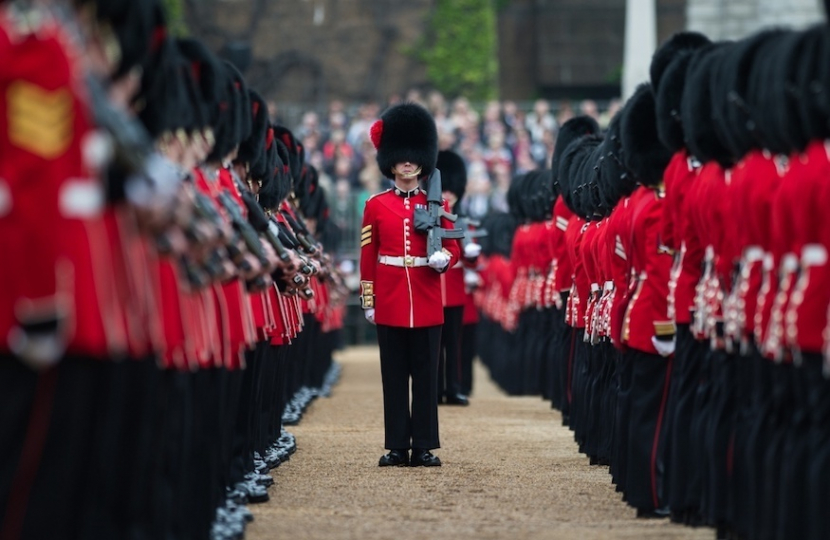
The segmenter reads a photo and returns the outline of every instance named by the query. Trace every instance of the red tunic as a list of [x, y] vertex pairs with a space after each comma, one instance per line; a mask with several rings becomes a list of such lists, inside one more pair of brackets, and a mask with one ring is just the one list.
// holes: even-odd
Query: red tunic
[[9, 11], [15, 8], [8, 3], [0, 7], [0, 94], [0, 206], [0, 249], [5, 259], [0, 268], [0, 350], [8, 351], [18, 327], [59, 319], [71, 353], [101, 358], [124, 353], [126, 337], [114, 292], [108, 285], [110, 254], [102, 216], [104, 196], [91, 164], [85, 162], [83, 149], [92, 134], [88, 108], [76, 51], [61, 27], [48, 16], [37, 21], [38, 29], [18, 28]]
[[[366, 203], [363, 219], [360, 265], [361, 283], [372, 283], [376, 324], [408, 328], [431, 326], [443, 324], [443, 310], [439, 272], [425, 265], [403, 266], [405, 256], [422, 263], [427, 258], [426, 235], [414, 230], [414, 211], [417, 205], [427, 206], [427, 195], [421, 191], [408, 198], [397, 195], [392, 189], [369, 198]], [[457, 240], [444, 240], [444, 247], [450, 254], [450, 268], [459, 260], [460, 248]], [[401, 266], [379, 262], [380, 257], [400, 258]], [[444, 218], [443, 223], [444, 228], [452, 228], [452, 223]], [[445, 208], [449, 213], [449, 205], [445, 202]]]
[[827, 203], [830, 192], [827, 181], [830, 176], [830, 148], [827, 141], [818, 140], [810, 144], [804, 153], [793, 158], [785, 182], [793, 182], [798, 185], [800, 196], [793, 217], [794, 242], [800, 249], [800, 271], [784, 319], [787, 345], [803, 352], [818, 353], [822, 351], [824, 342], [823, 333], [827, 323], [827, 310], [830, 303], [830, 268], [828, 264], [828, 250], [830, 246], [830, 224], [827, 217]]
[[672, 257], [662, 248], [659, 241], [663, 200], [660, 192], [644, 187], [639, 187], [631, 196], [631, 243], [626, 252], [631, 253], [631, 266], [636, 282], [626, 310], [622, 331], [622, 339], [630, 348], [653, 354], [657, 353], [652, 342], [652, 337], [664, 333], [673, 322], [666, 319], [669, 273], [672, 263]]

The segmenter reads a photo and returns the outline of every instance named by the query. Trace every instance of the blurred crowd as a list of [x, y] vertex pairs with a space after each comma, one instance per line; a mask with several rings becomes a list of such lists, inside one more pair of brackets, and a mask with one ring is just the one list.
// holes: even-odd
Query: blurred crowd
[[467, 165], [468, 181], [461, 212], [473, 219], [481, 219], [491, 211], [508, 212], [507, 193], [513, 177], [532, 171], [546, 168], [550, 163], [559, 127], [575, 115], [590, 116], [605, 128], [621, 106], [617, 99], [602, 103], [592, 100], [552, 102], [544, 99], [526, 103], [504, 100], [475, 104], [463, 97], [449, 99], [438, 91], [424, 93], [412, 89], [404, 96], [392, 96], [386, 104], [370, 101], [350, 106], [339, 100], [332, 100], [324, 112], [309, 110], [303, 113], [294, 132], [306, 148], [306, 161], [320, 171], [320, 184], [328, 194], [335, 246], [341, 254], [356, 248], [357, 230], [365, 201], [372, 195], [388, 188], [389, 184], [378, 168], [375, 158], [375, 150], [369, 139], [369, 127], [387, 106], [402, 100], [421, 103], [433, 114], [438, 128], [440, 149], [458, 152]]

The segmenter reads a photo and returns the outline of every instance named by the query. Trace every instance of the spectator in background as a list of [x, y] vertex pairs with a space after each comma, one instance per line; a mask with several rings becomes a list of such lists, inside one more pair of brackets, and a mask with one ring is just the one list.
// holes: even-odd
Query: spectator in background
[[547, 100], [539, 99], [534, 104], [533, 110], [528, 113], [526, 117], [525, 125], [533, 140], [541, 140], [544, 131], [547, 130], [553, 131], [557, 129], [557, 120], [551, 112], [549, 104]]
[[514, 101], [504, 101], [502, 108], [502, 120], [507, 130], [507, 139], [510, 144], [514, 143], [515, 132], [519, 129], [526, 129], [526, 116], [524, 112], [520, 110]]
[[468, 130], [474, 127], [477, 129], [479, 118], [477, 113], [470, 105], [469, 101], [463, 97], [459, 97], [454, 100], [452, 104], [452, 109], [449, 118], [455, 130], [464, 134]]
[[346, 137], [347, 142], [354, 148], [361, 148], [364, 142], [369, 141], [369, 130], [371, 125], [378, 117], [380, 110], [379, 105], [373, 101], [363, 103], [359, 106], [357, 116], [351, 123], [348, 129]]
[[358, 174], [359, 185], [355, 207], [358, 215], [362, 215], [363, 209], [368, 198], [384, 190], [384, 179], [375, 159], [367, 162], [363, 169]]
[[607, 128], [610, 123], [611, 119], [618, 113], [621, 108], [622, 104], [620, 98], [616, 98], [611, 100], [608, 107], [606, 111], [600, 115], [599, 121], [599, 125], [603, 130]]
[[539, 168], [546, 168], [550, 166], [551, 160], [556, 139], [556, 136], [554, 132], [550, 130], [546, 130], [543, 134], [541, 140], [532, 142], [530, 152], [532, 158]]
[[514, 168], [515, 174], [522, 174], [538, 168], [537, 162], [532, 158], [531, 151], [532, 142], [529, 134], [524, 128], [520, 128], [515, 133], [512, 149]]
[[334, 171], [336, 163], [342, 159], [348, 162], [350, 167], [355, 158], [355, 153], [352, 147], [346, 140], [346, 132], [342, 129], [337, 129], [332, 132], [328, 141], [323, 144], [322, 151], [324, 167], [330, 174], [337, 175]]
[[335, 158], [332, 169], [331, 175], [336, 186], [339, 181], [344, 181], [354, 188], [358, 187], [357, 175], [353, 164], [353, 160], [345, 156], [341, 155]]
[[563, 100], [560, 102], [560, 106], [555, 118], [557, 125], [560, 126], [575, 116], [571, 103], [567, 100]]
[[468, 181], [465, 196], [461, 202], [461, 213], [468, 216], [473, 219], [480, 220], [487, 215], [490, 210], [491, 182], [483, 162], [479, 161], [475, 161], [468, 164]]
[[598, 121], [599, 119], [599, 113], [597, 105], [594, 100], [587, 99], [580, 102], [580, 114], [583, 115], [588, 116]]
[[509, 212], [509, 207], [507, 199], [508, 190], [512, 180], [512, 173], [509, 165], [500, 161], [494, 163], [491, 173], [492, 183], [490, 201], [490, 209], [501, 212]]
[[293, 131], [296, 137], [301, 140], [305, 139], [311, 135], [316, 135], [319, 141], [321, 134], [321, 128], [318, 114], [314, 111], [306, 111], [302, 117], [301, 124]]
[[487, 145], [482, 152], [482, 157], [491, 175], [494, 174], [494, 167], [498, 164], [504, 164], [511, 172], [514, 165], [512, 152], [506, 147], [505, 140], [505, 128], [503, 127], [490, 133]]
[[506, 126], [502, 120], [502, 111], [500, 102], [496, 101], [490, 101], [486, 104], [480, 125], [480, 137], [485, 146], [489, 146], [492, 134], [497, 133], [501, 136], [501, 140], [505, 142], [506, 136]]
[[273, 100], [268, 100], [267, 103], [269, 118], [272, 124], [283, 125], [283, 119], [280, 117], [277, 103]]

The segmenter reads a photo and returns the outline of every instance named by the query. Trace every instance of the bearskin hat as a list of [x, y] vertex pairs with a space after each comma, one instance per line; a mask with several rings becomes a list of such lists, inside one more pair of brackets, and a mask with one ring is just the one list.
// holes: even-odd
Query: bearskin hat
[[659, 91], [659, 86], [663, 75], [668, 67], [678, 55], [684, 52], [691, 52], [711, 43], [708, 37], [700, 33], [691, 31], [684, 31], [676, 33], [672, 36], [657, 49], [653, 55], [650, 66], [650, 81], [656, 95]]
[[725, 94], [726, 99], [713, 102], [713, 120], [724, 135], [724, 142], [735, 157], [740, 158], [752, 149], [758, 146], [758, 141], [748, 128], [753, 124], [753, 112], [747, 107], [747, 96], [751, 70], [756, 61], [765, 61], [764, 56], [758, 52], [763, 50], [764, 44], [781, 36], [784, 31], [776, 29], [762, 31], [733, 45], [718, 66], [716, 76], [712, 79], [718, 79], [720, 92]]
[[633, 173], [638, 181], [644, 185], [653, 186], [659, 184], [662, 180], [665, 169], [671, 158], [672, 152], [658, 139], [654, 95], [650, 84], [644, 82], [636, 90], [625, 107], [621, 121], [620, 130], [624, 161], [627, 169]]
[[781, 115], [776, 114], [778, 109], [782, 110], [789, 122], [798, 115], [796, 104], [787, 82], [791, 67], [786, 64], [791, 60], [791, 50], [801, 38], [798, 32], [787, 32], [779, 38], [764, 44], [763, 49], [756, 54], [750, 76], [748, 96], [748, 105], [754, 116], [752, 126], [762, 147], [775, 154], [789, 154], [793, 149], [793, 145], [789, 143], [783, 130], [789, 129], [778, 121]]
[[730, 167], [734, 159], [721, 140], [722, 135], [717, 130], [712, 117], [713, 111], [712, 103], [713, 99], [710, 81], [715, 73], [715, 67], [726, 52], [730, 44], [720, 42], [702, 48], [695, 52], [688, 69], [681, 107], [681, 120], [686, 146], [692, 155], [704, 163], [714, 160], [726, 167]]
[[655, 96], [655, 105], [658, 136], [663, 144], [672, 151], [677, 152], [685, 147], [684, 136], [681, 119], [681, 108], [688, 70], [693, 53], [684, 50], [667, 67], [661, 78], [661, 85]]
[[442, 190], [452, 192], [457, 198], [456, 207], [459, 204], [465, 193], [467, 182], [467, 169], [464, 160], [455, 152], [451, 150], [441, 150], [438, 154], [436, 168], [441, 172]]
[[288, 171], [291, 177], [292, 182], [298, 181], [302, 172], [303, 159], [299, 142], [293, 132], [284, 126], [278, 125], [273, 126], [276, 140], [281, 142], [286, 154], [281, 156], [284, 163], [288, 165]]
[[501, 255], [505, 257], [510, 257], [512, 248], [513, 240], [518, 223], [512, 214], [505, 212], [494, 211], [487, 214], [482, 220], [481, 228], [488, 231], [488, 235], [481, 238], [480, 242], [482, 246], [482, 253], [488, 256], [493, 255]]
[[583, 206], [582, 192], [585, 184], [583, 173], [583, 168], [592, 155], [596, 147], [600, 145], [603, 140], [601, 136], [594, 134], [582, 136], [571, 142], [562, 154], [559, 164], [557, 175], [562, 197], [567, 207], [576, 214], [583, 217], [591, 215], [593, 211]]
[[560, 186], [558, 177], [559, 171], [559, 164], [566, 148], [575, 140], [586, 135], [596, 134], [600, 132], [600, 128], [596, 120], [589, 116], [582, 115], [574, 117], [563, 123], [558, 132], [551, 161], [551, 180], [553, 193], [557, 195], [560, 193]]
[[193, 122], [194, 107], [188, 93], [188, 81], [189, 75], [186, 62], [172, 40], [164, 40], [153, 60], [153, 69], [143, 72], [139, 97], [144, 104], [137, 116], [152, 137], [181, 128], [186, 128]]
[[265, 151], [267, 147], [267, 135], [269, 124], [267, 106], [263, 98], [255, 91], [249, 89], [250, 115], [252, 123], [250, 136], [240, 143], [237, 160], [251, 165], [258, 161], [260, 157]]
[[370, 138], [377, 151], [377, 162], [382, 173], [388, 178], [394, 178], [393, 168], [397, 163], [410, 162], [419, 165], [422, 169], [422, 176], [428, 177], [435, 168], [438, 155], [438, 138], [436, 124], [431, 114], [423, 107], [415, 103], [407, 102], [392, 106], [382, 113], [381, 118], [371, 125]]
[[826, 25], [814, 27], [807, 31], [809, 42], [805, 46], [802, 60], [799, 64], [796, 84], [799, 90], [801, 97], [798, 101], [801, 124], [808, 139], [827, 139], [830, 135], [830, 128], [826, 120], [830, 114], [830, 85], [830, 73], [818, 66], [827, 66], [830, 59], [830, 36]]
[[[818, 130], [818, 138], [826, 131], [826, 116], [821, 113], [821, 108], [815, 108], [817, 101], [809, 96], [809, 86], [815, 74], [823, 74], [826, 64], [820, 63], [822, 55], [817, 50], [827, 29], [825, 24], [797, 33], [797, 39], [793, 41], [784, 40], [785, 48], [780, 59], [783, 76], [776, 84], [784, 87], [779, 90], [786, 96], [781, 107], [774, 111], [776, 122], [792, 150], [803, 151], [812, 139], [813, 131]], [[806, 108], [805, 114], [801, 112]]]
[[600, 206], [609, 213], [623, 196], [629, 194], [634, 188], [623, 184], [628, 180], [622, 159], [620, 136], [620, 123], [622, 116], [619, 112], [611, 120], [602, 143], [598, 148], [599, 156], [599, 176], [598, 180], [600, 195]]

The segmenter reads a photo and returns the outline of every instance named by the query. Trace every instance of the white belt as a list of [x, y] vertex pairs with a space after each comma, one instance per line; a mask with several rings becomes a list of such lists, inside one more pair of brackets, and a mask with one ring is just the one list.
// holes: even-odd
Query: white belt
[[378, 258], [378, 262], [386, 265], [400, 267], [420, 267], [429, 265], [427, 257], [397, 256], [390, 256], [380, 255]]
[[828, 256], [826, 248], [820, 244], [807, 244], [802, 249], [801, 259], [802, 265], [806, 267], [819, 266], [826, 264]]
[[748, 246], [745, 250], [744, 255], [746, 262], [751, 263], [759, 262], [763, 260], [764, 252], [762, 248], [758, 246], [752, 245], [754, 246]]
[[798, 269], [798, 265], [799, 261], [795, 254], [791, 253], [787, 253], [782, 259], [780, 266], [781, 273], [795, 273]]

